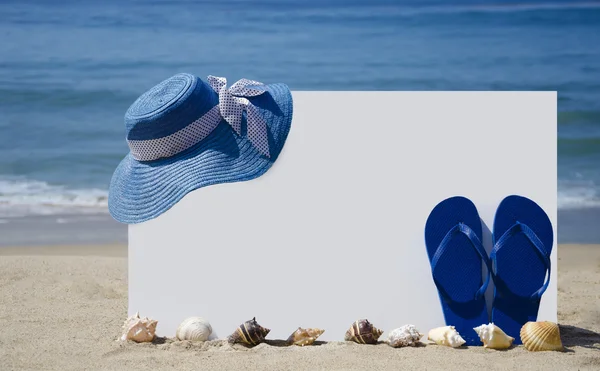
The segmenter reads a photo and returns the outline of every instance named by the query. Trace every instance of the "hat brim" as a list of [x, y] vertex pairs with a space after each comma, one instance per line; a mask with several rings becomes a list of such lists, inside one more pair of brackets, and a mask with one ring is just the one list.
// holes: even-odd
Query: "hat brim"
[[293, 107], [291, 92], [285, 84], [268, 84], [265, 93], [249, 99], [267, 121], [270, 157], [262, 155], [247, 138], [244, 126], [239, 136], [226, 121], [222, 120], [213, 132], [196, 145], [172, 157], [146, 162], [141, 162], [133, 158], [130, 152], [117, 166], [110, 183], [108, 205], [111, 216], [119, 222], [130, 224], [140, 223], [154, 218], [167, 211], [191, 191], [211, 185], [252, 180], [262, 175], [270, 168], [277, 158], [287, 138], [291, 126]]

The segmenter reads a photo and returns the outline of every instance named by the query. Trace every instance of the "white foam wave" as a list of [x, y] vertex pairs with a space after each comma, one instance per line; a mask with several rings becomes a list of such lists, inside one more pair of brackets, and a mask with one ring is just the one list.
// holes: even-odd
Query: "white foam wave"
[[593, 181], [575, 180], [565, 180], [559, 181], [558, 188], [558, 195], [557, 202], [558, 209], [578, 209], [585, 208], [600, 207], [600, 190]]
[[[94, 188], [84, 189], [74, 189], [58, 185], [53, 185], [40, 181], [17, 178], [0, 178], [0, 218], [22, 217], [33, 215], [95, 214], [108, 214], [108, 191]], [[574, 209], [600, 207], [600, 188], [593, 181], [575, 180], [560, 180], [558, 186], [558, 209]], [[9, 221], [0, 219], [4, 223]]]
[[99, 189], [73, 189], [59, 185], [53, 185], [40, 181], [17, 178], [0, 179], [0, 217], [19, 217], [31, 215], [48, 215], [78, 213], [108, 213], [107, 205], [108, 191]]

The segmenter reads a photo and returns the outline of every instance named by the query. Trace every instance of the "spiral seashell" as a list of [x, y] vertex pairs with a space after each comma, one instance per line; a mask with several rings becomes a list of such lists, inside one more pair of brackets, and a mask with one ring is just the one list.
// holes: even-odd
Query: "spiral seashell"
[[138, 311], [135, 315], [128, 318], [124, 321], [122, 328], [123, 332], [120, 340], [124, 341], [129, 340], [140, 343], [145, 342], [150, 342], [154, 340], [157, 323], [157, 320], [152, 320], [146, 317], [141, 319]]
[[361, 319], [354, 322], [350, 328], [345, 334], [344, 341], [353, 341], [360, 344], [376, 344], [379, 337], [383, 334], [382, 330], [378, 329], [374, 326], [366, 319]]
[[561, 340], [559, 328], [557, 324], [547, 321], [541, 322], [528, 322], [520, 329], [520, 337], [525, 348], [530, 351], [565, 351]]
[[302, 346], [309, 345], [313, 344], [316, 339], [322, 334], [325, 333], [323, 329], [316, 328], [312, 328], [304, 329], [300, 327], [289, 336], [286, 342], [289, 345], [297, 345]]
[[393, 330], [389, 333], [388, 338], [388, 344], [393, 347], [416, 346], [423, 334], [420, 334], [414, 325], [409, 324]]
[[496, 325], [492, 323], [487, 325], [483, 324], [480, 326], [474, 328], [474, 330], [478, 335], [480, 339], [484, 344], [484, 348], [497, 349], [507, 349], [513, 344], [514, 338], [508, 335]]
[[445, 326], [431, 329], [428, 334], [428, 340], [432, 341], [439, 345], [449, 346], [455, 348], [459, 347], [466, 343], [466, 342], [460, 335], [454, 326]]
[[189, 317], [182, 322], [179, 326], [176, 332], [176, 336], [178, 340], [202, 341], [206, 341], [212, 333], [212, 328], [210, 324], [207, 320], [202, 317]]
[[270, 330], [259, 325], [254, 317], [253, 319], [245, 322], [238, 327], [235, 332], [228, 337], [228, 343], [241, 343], [253, 346], [258, 344], [264, 341]]

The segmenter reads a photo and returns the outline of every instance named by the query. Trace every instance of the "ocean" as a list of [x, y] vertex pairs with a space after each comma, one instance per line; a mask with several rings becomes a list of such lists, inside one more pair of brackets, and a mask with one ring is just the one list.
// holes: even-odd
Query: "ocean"
[[[600, 45], [596, 39], [600, 32], [600, 2], [552, 1], [443, 1], [329, 0], [189, 1], [113, 0], [92, 2], [4, 0], [0, 7], [0, 245], [44, 242], [71, 243], [75, 235], [84, 240], [123, 242], [126, 238], [126, 227], [112, 222], [107, 212], [107, 189], [113, 170], [128, 151], [124, 138], [123, 114], [140, 93], [177, 72], [191, 72], [204, 78], [208, 75], [226, 76], [230, 82], [245, 77], [260, 81], [282, 81], [297, 90], [558, 90], [558, 176], [559, 242], [600, 242], [600, 232], [594, 222], [600, 217]], [[26, 232], [36, 225], [36, 236]]]

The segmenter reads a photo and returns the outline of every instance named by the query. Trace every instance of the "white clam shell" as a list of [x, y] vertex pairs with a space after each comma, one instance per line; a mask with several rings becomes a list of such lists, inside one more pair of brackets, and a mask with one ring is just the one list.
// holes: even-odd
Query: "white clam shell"
[[454, 326], [445, 326], [441, 327], [435, 328], [429, 331], [428, 336], [428, 340], [432, 341], [439, 345], [449, 346], [454, 348], [459, 347], [466, 343], [466, 342], [460, 335], [456, 330]]
[[490, 323], [491, 324], [483, 324], [480, 326], [474, 328], [474, 330], [478, 335], [480, 339], [483, 343], [485, 348], [496, 349], [507, 349], [513, 344], [514, 338], [507, 335], [504, 331], [494, 324]]
[[156, 320], [152, 320], [146, 317], [141, 319], [138, 312], [133, 316], [129, 317], [124, 323], [122, 327], [123, 332], [120, 340], [124, 341], [129, 340], [134, 341], [139, 343], [144, 342], [150, 342], [154, 339], [155, 335], [156, 327], [158, 322]]
[[415, 346], [423, 335], [419, 333], [419, 332], [414, 325], [408, 324], [395, 329], [391, 331], [388, 335], [388, 344], [393, 347]]
[[181, 340], [202, 341], [206, 341], [212, 333], [212, 328], [209, 322], [205, 318], [201, 317], [189, 317], [182, 322], [179, 326], [176, 332], [177, 339]]

